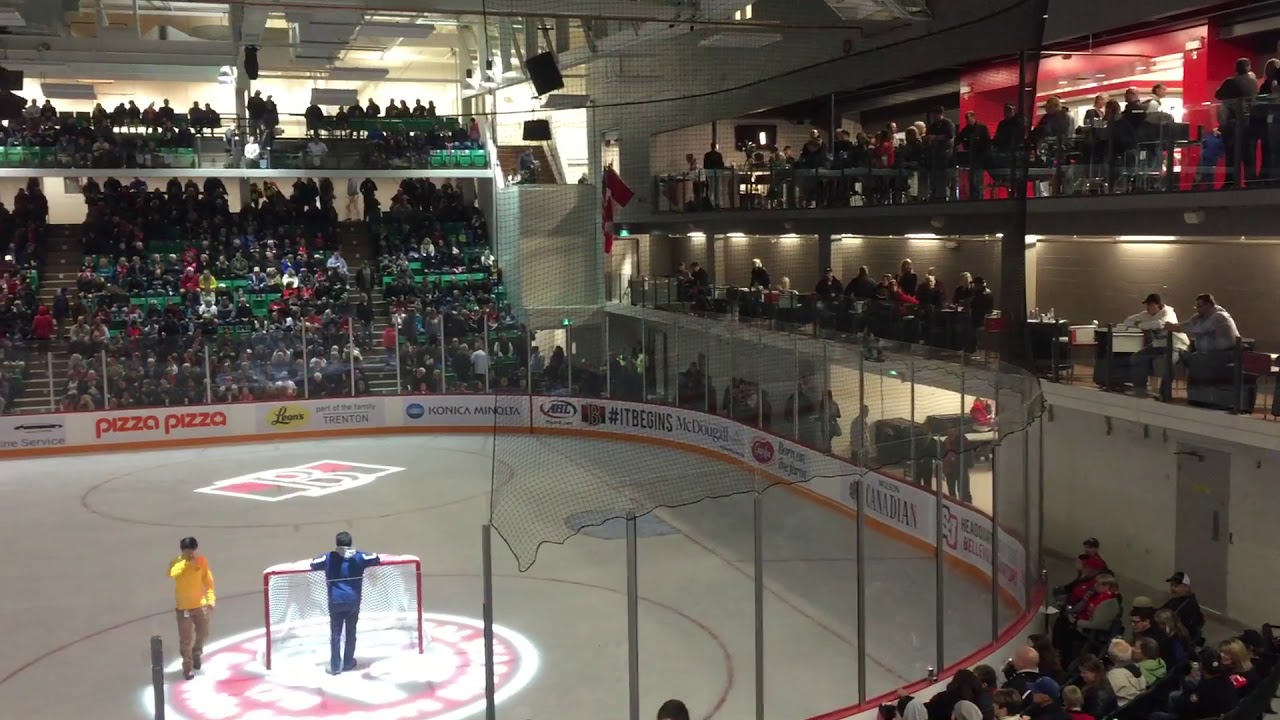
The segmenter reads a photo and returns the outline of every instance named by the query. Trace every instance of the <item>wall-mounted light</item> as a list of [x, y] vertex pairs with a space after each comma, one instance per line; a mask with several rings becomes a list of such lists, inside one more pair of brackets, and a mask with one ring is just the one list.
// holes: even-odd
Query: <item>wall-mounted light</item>
[[1121, 242], [1171, 242], [1177, 240], [1177, 236], [1153, 235], [1121, 235], [1116, 239]]

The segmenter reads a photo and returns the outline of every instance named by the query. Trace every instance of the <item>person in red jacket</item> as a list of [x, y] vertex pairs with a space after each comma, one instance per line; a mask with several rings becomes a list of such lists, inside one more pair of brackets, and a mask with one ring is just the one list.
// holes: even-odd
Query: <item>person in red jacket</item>
[[38, 309], [35, 317], [32, 323], [32, 335], [36, 339], [39, 352], [48, 354], [50, 348], [50, 341], [54, 332], [55, 324], [53, 319], [47, 306], [41, 305]]

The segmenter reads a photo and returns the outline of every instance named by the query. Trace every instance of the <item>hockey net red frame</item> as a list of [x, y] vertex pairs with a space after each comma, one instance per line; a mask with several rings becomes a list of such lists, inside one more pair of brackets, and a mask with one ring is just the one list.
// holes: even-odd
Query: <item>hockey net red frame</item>
[[[305, 634], [322, 634], [326, 649], [328, 645], [328, 617], [326, 580], [322, 570], [311, 570], [311, 559], [269, 566], [263, 573], [264, 645], [264, 667], [271, 670], [274, 644]], [[418, 655], [425, 650], [422, 610], [421, 560], [414, 555], [380, 555], [380, 564], [367, 568], [363, 576], [360, 630], [396, 629], [415, 633]], [[275, 603], [271, 597], [274, 588], [278, 596]], [[370, 628], [366, 624], [366, 618], [375, 626]]]

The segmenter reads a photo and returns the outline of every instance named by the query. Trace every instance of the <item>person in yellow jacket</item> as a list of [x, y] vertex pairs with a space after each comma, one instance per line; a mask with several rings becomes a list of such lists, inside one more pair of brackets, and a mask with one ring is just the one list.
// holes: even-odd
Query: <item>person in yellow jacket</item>
[[198, 543], [195, 537], [185, 537], [180, 542], [180, 555], [169, 564], [169, 575], [175, 582], [176, 615], [184, 679], [192, 680], [194, 671], [200, 669], [204, 643], [208, 635], [212, 611], [216, 600], [213, 576], [207, 558], [197, 553]]

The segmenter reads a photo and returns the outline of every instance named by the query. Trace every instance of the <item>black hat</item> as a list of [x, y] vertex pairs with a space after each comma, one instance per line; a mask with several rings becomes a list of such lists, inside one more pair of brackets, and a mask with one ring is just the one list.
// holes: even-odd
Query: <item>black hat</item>
[[181, 538], [180, 543], [180, 550], [194, 550], [198, 548], [198, 541], [192, 536]]
[[1100, 547], [1100, 541], [1095, 537], [1090, 537], [1083, 540], [1082, 546], [1096, 549]]
[[1165, 581], [1170, 584], [1191, 586], [1191, 581], [1188, 575], [1182, 571], [1177, 571], [1168, 578]]
[[1264, 650], [1267, 646], [1263, 638], [1262, 633], [1255, 629], [1247, 629], [1238, 637], [1247, 648], [1255, 650]]
[[1143, 302], [1143, 304], [1152, 304], [1163, 305], [1162, 298], [1160, 294], [1156, 293], [1150, 293]]

